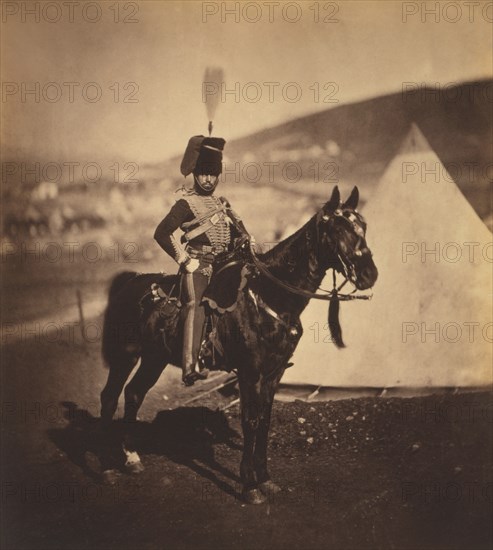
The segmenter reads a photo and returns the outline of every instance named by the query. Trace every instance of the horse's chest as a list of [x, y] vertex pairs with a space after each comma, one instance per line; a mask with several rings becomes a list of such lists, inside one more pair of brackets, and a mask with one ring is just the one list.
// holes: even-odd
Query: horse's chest
[[257, 320], [253, 325], [256, 343], [260, 354], [263, 355], [263, 359], [276, 360], [283, 362], [287, 361], [293, 353], [297, 345], [302, 334], [302, 328], [299, 319], [291, 319], [287, 316], [275, 316], [266, 311], [260, 310]]

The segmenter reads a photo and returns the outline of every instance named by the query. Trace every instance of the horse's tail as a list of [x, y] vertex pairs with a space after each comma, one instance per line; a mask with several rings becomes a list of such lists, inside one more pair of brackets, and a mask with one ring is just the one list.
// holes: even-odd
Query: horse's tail
[[103, 332], [102, 339], [102, 353], [105, 364], [107, 367], [117, 362], [125, 353], [125, 327], [134, 320], [128, 316], [128, 312], [126, 307], [126, 297], [119, 297], [120, 292], [129, 281], [133, 280], [138, 273], [126, 271], [118, 274], [113, 279], [110, 286], [108, 296], [108, 301], [104, 316]]

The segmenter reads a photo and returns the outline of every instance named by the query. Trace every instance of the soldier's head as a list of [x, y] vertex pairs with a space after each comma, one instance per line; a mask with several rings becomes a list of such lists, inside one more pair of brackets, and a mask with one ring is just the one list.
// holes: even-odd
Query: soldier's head
[[184, 177], [192, 173], [194, 178], [194, 187], [196, 191], [202, 194], [212, 194], [217, 186], [222, 169], [222, 153], [225, 143], [224, 138], [195, 136], [190, 139], [181, 164], [181, 171]]
[[209, 174], [194, 174], [194, 184], [196, 189], [199, 193], [212, 194], [216, 187], [219, 179], [218, 176], [213, 175]]

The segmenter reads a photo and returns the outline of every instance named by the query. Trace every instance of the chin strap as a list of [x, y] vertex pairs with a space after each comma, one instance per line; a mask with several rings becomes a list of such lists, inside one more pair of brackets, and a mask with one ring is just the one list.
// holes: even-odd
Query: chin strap
[[219, 180], [218, 176], [213, 176], [216, 177], [216, 181], [211, 189], [204, 189], [200, 183], [196, 175], [194, 174], [193, 173], [194, 181], [194, 185], [199, 188], [200, 191], [206, 195], [212, 195], [217, 187], [218, 181]]

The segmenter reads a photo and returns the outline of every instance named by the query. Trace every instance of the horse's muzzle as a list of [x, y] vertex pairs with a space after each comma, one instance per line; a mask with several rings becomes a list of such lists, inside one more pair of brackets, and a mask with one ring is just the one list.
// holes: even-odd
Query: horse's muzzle
[[378, 271], [375, 265], [372, 260], [371, 264], [364, 267], [359, 271], [357, 273], [357, 277], [354, 283], [358, 290], [365, 290], [369, 288], [373, 287], [378, 277]]

